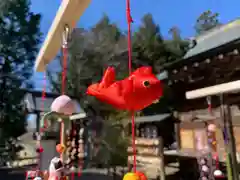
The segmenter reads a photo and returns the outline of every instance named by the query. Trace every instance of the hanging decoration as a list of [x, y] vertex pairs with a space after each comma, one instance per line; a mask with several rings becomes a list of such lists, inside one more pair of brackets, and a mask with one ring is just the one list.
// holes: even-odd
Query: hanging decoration
[[[44, 127], [39, 129], [39, 130], [36, 134], [36, 152], [38, 155], [38, 161], [36, 171], [32, 171], [35, 172], [30, 174], [30, 176], [27, 171], [26, 178], [29, 178], [31, 176], [32, 179], [41, 180], [42, 180], [43, 175], [40, 173], [41, 165], [41, 160], [42, 154], [44, 150], [41, 144], [42, 135], [43, 135], [45, 129], [44, 128], [46, 125], [46, 121], [44, 121]], [[43, 81], [43, 87], [41, 101], [41, 110], [43, 113], [44, 109], [44, 104], [46, 96], [46, 76], [44, 72]]]
[[112, 67], [108, 67], [103, 77], [101, 82], [92, 85], [88, 87], [87, 92], [88, 95], [91, 95], [104, 102], [113, 106], [118, 109], [123, 110], [135, 111], [139, 111], [145, 108], [150, 105], [161, 97], [163, 93], [162, 84], [152, 72], [152, 67], [145, 66], [137, 69], [137, 70], [130, 74], [130, 76], [123, 80], [115, 81], [115, 69]]
[[128, 62], [129, 76], [123, 80], [117, 81], [115, 79], [115, 69], [112, 67], [108, 67], [100, 83], [93, 84], [88, 87], [87, 92], [88, 95], [94, 96], [101, 101], [111, 105], [116, 108], [120, 110], [127, 110], [131, 112], [132, 128], [132, 138], [133, 160], [133, 173], [128, 173], [124, 176], [123, 180], [135, 180], [140, 179], [140, 174], [136, 172], [136, 156], [135, 133], [135, 111], [139, 111], [147, 107], [160, 98], [163, 94], [163, 89], [162, 84], [152, 72], [152, 68], [147, 66], [140, 67], [136, 71], [132, 72], [132, 54], [131, 31], [131, 23], [133, 23], [130, 8], [130, 0], [126, 0], [126, 12], [128, 27]]
[[60, 96], [54, 100], [51, 106], [51, 111], [56, 112], [60, 114], [69, 115], [71, 115], [76, 112], [76, 108], [75, 103], [71, 98], [66, 95], [62, 95]]
[[[65, 26], [62, 39], [62, 56], [63, 60], [62, 65], [63, 63], [62, 76], [62, 95], [55, 99], [51, 106], [51, 111], [53, 112], [57, 112], [59, 116], [58, 121], [60, 121], [61, 125], [60, 130], [60, 142], [61, 143], [56, 146], [56, 150], [60, 155], [61, 162], [64, 162], [64, 159], [69, 160], [67, 157], [63, 157], [63, 155], [67, 149], [65, 145], [65, 137], [67, 136], [66, 125], [64, 121], [68, 120], [67, 125], [69, 125], [69, 119], [70, 121], [69, 116], [75, 113], [76, 113], [76, 105], [74, 101], [69, 97], [65, 95], [67, 66], [68, 52], [68, 46], [69, 32], [69, 27]], [[72, 172], [72, 179], [74, 179], [74, 172]], [[67, 116], [68, 118], [61, 118], [61, 116]], [[80, 175], [80, 172], [77, 173]], [[73, 131], [75, 131], [74, 128]], [[69, 163], [68, 161], [67, 164]]]
[[[213, 124], [209, 124], [207, 127], [208, 143], [210, 147], [210, 149], [212, 152], [213, 153], [212, 156], [215, 161], [215, 169], [213, 173], [213, 176], [217, 178], [223, 177], [223, 173], [222, 172], [219, 168], [219, 156], [217, 150], [217, 145], [216, 132], [217, 128], [215, 124], [211, 123]], [[207, 101], [208, 105], [209, 114], [213, 115], [212, 108], [211, 97], [207, 97]]]
[[130, 173], [126, 173], [123, 178], [123, 180], [141, 180], [139, 175], [135, 173], [129, 172]]
[[68, 179], [66, 175], [66, 170], [63, 163], [61, 159], [57, 157], [54, 157], [51, 161], [49, 167], [49, 175], [48, 180], [66, 180]]
[[145, 174], [141, 172], [137, 171], [136, 173], [139, 178], [140, 176], [140, 180], [147, 180], [147, 178]]
[[210, 147], [213, 153], [213, 155], [212, 156], [215, 161], [215, 168], [216, 168], [213, 173], [214, 177], [222, 177], [223, 175], [222, 171], [220, 171], [219, 166], [219, 157], [217, 152], [217, 148], [216, 133], [216, 125], [214, 124], [209, 124], [207, 128], [208, 132], [208, 138]]

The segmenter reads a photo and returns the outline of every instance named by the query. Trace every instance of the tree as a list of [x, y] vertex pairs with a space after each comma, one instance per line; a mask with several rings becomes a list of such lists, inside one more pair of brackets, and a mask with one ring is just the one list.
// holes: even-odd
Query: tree
[[219, 14], [217, 13], [213, 13], [212, 11], [208, 10], [204, 12], [198, 17], [198, 18], [195, 25], [195, 28], [197, 35], [201, 34], [219, 25], [221, 25], [221, 24], [219, 20]]
[[156, 73], [160, 70], [162, 65], [166, 62], [167, 57], [166, 50], [163, 37], [162, 36], [160, 32], [160, 28], [159, 27], [154, 21], [151, 14], [146, 14], [142, 19], [142, 24], [134, 34], [133, 37], [133, 48], [134, 62], [134, 66], [137, 67], [141, 65], [149, 65], [153, 67], [153, 69]]
[[0, 118], [1, 136], [5, 138], [12, 136], [16, 137], [22, 134], [25, 129], [25, 116], [21, 102], [22, 102], [24, 92], [21, 89], [21, 87], [26, 88], [32, 84], [29, 80], [31, 76], [34, 62], [41, 36], [39, 25], [41, 16], [30, 11], [30, 0], [2, 0], [1, 4], [7, 4], [7, 10], [2, 12], [0, 19], [0, 88], [1, 86], [0, 95]]
[[[154, 21], [151, 14], [146, 14], [142, 19], [142, 23], [138, 30], [134, 34], [133, 38], [134, 42], [133, 43], [134, 57], [136, 62], [135, 66], [148, 65], [152, 66], [155, 73], [161, 73], [162, 67], [168, 63], [171, 63], [182, 58], [188, 50], [189, 41], [181, 38], [180, 34], [180, 30], [176, 27], [171, 28], [169, 32], [173, 37], [170, 39], [164, 39], [160, 32], [160, 28]], [[171, 112], [171, 104], [170, 106], [171, 98], [171, 89], [166, 85], [164, 85], [164, 95], [157, 104], [154, 104], [143, 110], [143, 114], [147, 115], [163, 113], [167, 113]]]

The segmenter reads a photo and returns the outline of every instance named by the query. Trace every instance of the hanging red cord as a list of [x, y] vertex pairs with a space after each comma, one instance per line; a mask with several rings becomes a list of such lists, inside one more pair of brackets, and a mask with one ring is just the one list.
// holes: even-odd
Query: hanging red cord
[[213, 114], [212, 109], [211, 97], [208, 96], [207, 98], [208, 110], [211, 115]]
[[[131, 25], [133, 22], [133, 20], [131, 14], [130, 4], [130, 0], [126, 0], [126, 12], [128, 27], [128, 62], [129, 74], [131, 74], [132, 70], [132, 50], [131, 33]], [[135, 173], [136, 171], [136, 153], [135, 136], [135, 113], [133, 110], [131, 113], [132, 129], [132, 141], [133, 157], [133, 169]]]
[[62, 95], [66, 94], [65, 93], [65, 88], [66, 78], [67, 64], [67, 60], [68, 56], [67, 47], [66, 45], [63, 45], [62, 51], [63, 55], [63, 63], [62, 78]]
[[[210, 132], [209, 132], [209, 130], [207, 131], [212, 134], [212, 142], [211, 144], [214, 151], [213, 157], [215, 160], [215, 166], [216, 170], [219, 170], [219, 156], [217, 150], [216, 130]], [[211, 97], [208, 96], [207, 98], [208, 110], [210, 115], [213, 115], [212, 106]], [[217, 128], [216, 127], [214, 123], [215, 129]], [[213, 127], [212, 129], [214, 129]]]
[[[67, 43], [67, 37], [68, 35], [67, 32], [65, 32], [67, 35], [65, 35], [66, 37], [63, 37], [62, 52], [62, 63], [63, 67], [62, 72], [62, 87], [61, 92], [62, 90], [62, 95], [66, 94], [65, 93], [66, 79], [67, 63], [68, 54]], [[61, 141], [63, 137], [62, 136], [62, 130], [64, 127], [64, 123], [62, 119], [60, 126], [60, 141]], [[60, 157], [62, 160], [63, 158], [63, 152], [61, 152]], [[67, 31], [67, 30], [68, 29], [64, 30]], [[61, 143], [63, 143], [62, 141]]]
[[[41, 109], [42, 113], [44, 110], [44, 104], [46, 96], [46, 87], [47, 85], [46, 74], [44, 71], [43, 80], [43, 89], [42, 94]], [[48, 125], [46, 120], [44, 118], [44, 127], [40, 128], [40, 132], [42, 132], [42, 134], [45, 130], [45, 129]]]
[[[37, 134], [36, 152], [38, 153], [38, 156], [37, 171], [40, 170], [41, 162], [41, 154], [43, 151], [43, 149], [41, 145], [41, 139], [42, 133], [43, 133], [45, 129], [43, 128], [47, 127], [46, 121], [44, 119], [44, 127], [40, 127], [40, 129], [38, 133]], [[47, 85], [46, 80], [46, 75], [44, 71], [43, 82], [43, 87], [41, 101], [41, 112], [44, 112], [44, 104], [46, 96], [46, 87]], [[35, 175], [33, 174], [32, 175], [34, 180]], [[41, 122], [40, 123], [41, 125]]]
[[[62, 66], [63, 64], [62, 75], [62, 95], [66, 94], [65, 93], [66, 87], [66, 83], [67, 67], [68, 51], [68, 47], [67, 45], [68, 41], [69, 31], [68, 27], [65, 27], [65, 31], [63, 35], [62, 53], [63, 59]], [[64, 126], [64, 122], [62, 121], [61, 120], [60, 135], [60, 139], [62, 139], [62, 130]], [[82, 175], [81, 174], [81, 164], [79, 160], [79, 164], [78, 162], [80, 169], [79, 167], [78, 176]], [[74, 179], [74, 172], [72, 172], [71, 178]], [[75, 132], [75, 127], [73, 124], [72, 129], [73, 127], [73, 132]], [[63, 153], [62, 152], [60, 156], [62, 160], [63, 157]]]

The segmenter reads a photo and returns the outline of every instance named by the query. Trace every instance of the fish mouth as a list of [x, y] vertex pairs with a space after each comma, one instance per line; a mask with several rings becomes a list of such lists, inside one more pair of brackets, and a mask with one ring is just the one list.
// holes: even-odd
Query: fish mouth
[[157, 104], [159, 101], [159, 99], [157, 99], [152, 102], [153, 104]]

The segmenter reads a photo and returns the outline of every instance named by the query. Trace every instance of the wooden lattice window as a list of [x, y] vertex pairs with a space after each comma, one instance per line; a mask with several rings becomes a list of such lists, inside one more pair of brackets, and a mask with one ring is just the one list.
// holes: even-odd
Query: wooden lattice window
[[180, 130], [181, 144], [181, 148], [184, 149], [194, 149], [194, 133], [192, 129], [182, 129]]
[[207, 148], [207, 137], [205, 125], [203, 122], [183, 122], [181, 125], [180, 131], [181, 147], [182, 149], [186, 149], [196, 151], [194, 150], [200, 151], [206, 148]]

